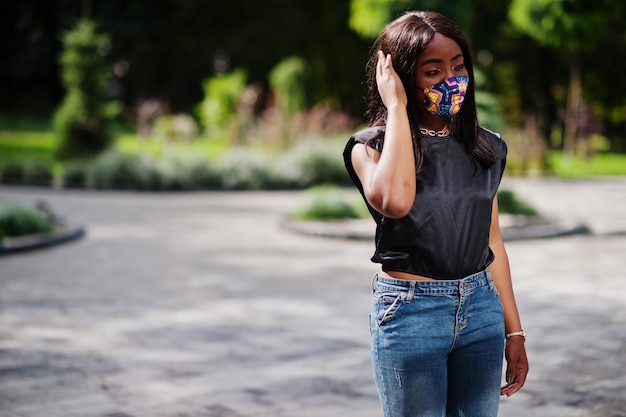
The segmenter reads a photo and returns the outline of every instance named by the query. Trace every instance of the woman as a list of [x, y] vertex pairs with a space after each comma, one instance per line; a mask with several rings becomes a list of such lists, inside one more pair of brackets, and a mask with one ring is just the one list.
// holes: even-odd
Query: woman
[[[458, 26], [437, 12], [407, 12], [385, 27], [376, 41], [368, 67], [370, 94], [368, 117], [371, 126], [351, 137], [344, 152], [346, 166], [377, 224], [373, 261], [382, 265], [375, 279], [371, 321], [372, 359], [376, 382], [385, 417], [430, 416], [496, 417], [500, 395], [512, 395], [524, 385], [528, 369], [524, 344], [526, 335], [522, 329], [512, 287], [508, 260], [499, 229], [496, 193], [503, 173], [507, 149], [501, 137], [477, 125], [472, 61], [468, 44]], [[507, 359], [506, 384], [500, 388], [503, 352]]]

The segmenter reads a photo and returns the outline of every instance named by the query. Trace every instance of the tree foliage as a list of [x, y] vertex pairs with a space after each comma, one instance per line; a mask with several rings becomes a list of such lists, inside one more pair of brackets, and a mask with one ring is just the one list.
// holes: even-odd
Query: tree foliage
[[440, 0], [350, 0], [350, 13], [349, 24], [350, 28], [360, 35], [369, 39], [373, 39], [377, 37], [379, 33], [386, 24], [404, 12], [411, 10], [435, 10], [450, 17], [460, 25], [466, 28], [471, 25], [474, 15], [474, 9], [471, 0], [444, 1]]
[[[598, 89], [594, 89], [595, 97], [584, 98], [583, 71], [591, 73], [596, 69], [584, 67], [584, 57], [593, 56], [606, 40], [606, 27], [614, 29], [624, 28], [623, 18], [624, 4], [621, 0], [513, 0], [509, 10], [509, 16], [514, 26], [554, 52], [565, 60], [569, 66], [569, 77], [564, 118], [565, 127], [563, 138], [563, 148], [572, 153], [577, 147], [577, 140], [584, 139], [594, 132], [582, 126], [586, 101], [597, 107], [596, 113], [602, 112], [605, 103], [599, 102], [593, 103], [597, 98]], [[614, 12], [620, 17], [613, 27], [610, 23], [614, 18]], [[617, 53], [623, 57], [625, 37], [622, 30], [622, 53]], [[606, 91], [607, 96], [611, 96], [610, 92]]]
[[[110, 35], [110, 60], [124, 71], [117, 71], [108, 88], [126, 107], [126, 114], [132, 115], [139, 102], [154, 98], [167, 102], [174, 112], [190, 112], [204, 98], [203, 81], [236, 68], [246, 70], [247, 82], [264, 87], [263, 99], [269, 89], [269, 74], [278, 63], [291, 56], [299, 56], [308, 63], [311, 72], [306, 84], [306, 106], [327, 102], [358, 117], [365, 112], [364, 70], [372, 40], [387, 22], [408, 9], [429, 9], [448, 15], [463, 28], [474, 50], [476, 67], [486, 75], [482, 90], [495, 97], [505, 124], [524, 129], [528, 119], [534, 119], [547, 143], [562, 125], [573, 59], [580, 61], [580, 86], [586, 117], [601, 125], [597, 131], [610, 139], [613, 150], [626, 150], [626, 95], [626, 80], [621, 73], [626, 59], [626, 2], [622, 0], [322, 0], [311, 2], [285, 0], [191, 1], [174, 0], [92, 1], [91, 13], [101, 29]], [[4, 113], [20, 111], [46, 114], [61, 101], [63, 91], [58, 60], [61, 50], [58, 34], [74, 26], [82, 10], [83, 0], [22, 0], [5, 2], [0, 18], [0, 109]]]
[[78, 22], [75, 28], [67, 32], [63, 38], [64, 49], [60, 60], [62, 68], [62, 79], [66, 92], [65, 98], [57, 110], [54, 117], [54, 125], [61, 140], [57, 155], [63, 159], [74, 159], [82, 157], [92, 156], [106, 149], [110, 143], [111, 139], [107, 127], [107, 121], [112, 117], [111, 110], [107, 110], [107, 100], [104, 93], [109, 77], [109, 71], [104, 58], [109, 42], [108, 37], [104, 34], [96, 32], [96, 23], [86, 19]]
[[510, 7], [509, 16], [514, 25], [537, 40], [542, 44], [572, 53], [584, 49], [588, 50], [594, 48], [600, 38], [601, 30], [606, 26], [607, 1], [601, 0], [513, 0]]
[[395, 13], [399, 12], [400, 10], [409, 8], [413, 2], [412, 0], [351, 0], [350, 5], [350, 11], [349, 26], [357, 33], [367, 38], [376, 38], [384, 26], [393, 19]]
[[284, 115], [288, 117], [292, 116], [304, 110], [306, 106], [306, 90], [307, 78], [309, 74], [309, 68], [305, 60], [300, 57], [293, 56], [287, 58], [274, 67], [269, 74], [269, 84], [277, 97], [278, 105]]
[[203, 82], [203, 86], [205, 93], [205, 97], [198, 107], [198, 113], [206, 130], [211, 134], [217, 134], [225, 132], [234, 127], [237, 111], [246, 85], [247, 75], [244, 70], [240, 69], [227, 73], [218, 74]]

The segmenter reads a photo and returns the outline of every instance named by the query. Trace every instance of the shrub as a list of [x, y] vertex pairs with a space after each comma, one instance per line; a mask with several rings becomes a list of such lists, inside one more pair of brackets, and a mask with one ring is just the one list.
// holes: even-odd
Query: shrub
[[198, 108], [198, 115], [205, 129], [212, 135], [228, 134], [230, 130], [238, 131], [237, 120], [237, 112], [246, 84], [247, 73], [243, 70], [236, 70], [231, 73], [225, 74], [219, 74], [207, 80], [203, 83], [204, 97]]
[[157, 158], [144, 155], [142, 158], [143, 161], [141, 165], [145, 167], [145, 171], [142, 180], [137, 182], [132, 188], [156, 191], [168, 191], [184, 189], [184, 177], [178, 169], [173, 161], [165, 157], [161, 158]]
[[306, 106], [306, 82], [309, 72], [308, 64], [303, 58], [294, 56], [285, 59], [275, 66], [271, 71], [269, 75], [269, 83], [277, 98], [278, 107], [285, 116], [290, 117], [304, 110]]
[[268, 163], [266, 158], [261, 154], [257, 153], [245, 148], [234, 148], [224, 154], [219, 162], [219, 169], [222, 180], [222, 185], [224, 189], [231, 190], [255, 190], [267, 188], [266, 185], [272, 182], [268, 172]]
[[54, 115], [54, 127], [61, 140], [56, 155], [62, 159], [74, 159], [98, 154], [109, 146], [111, 139], [108, 130], [108, 123], [116, 111], [116, 105], [106, 102], [104, 91], [109, 79], [109, 71], [106, 66], [103, 56], [110, 42], [107, 35], [97, 33], [95, 22], [83, 18], [73, 30], [69, 30], [63, 37], [63, 51], [61, 55], [62, 78], [67, 94]]
[[24, 176], [23, 183], [30, 185], [40, 185], [47, 186], [51, 185], [53, 178], [53, 173], [52, 168], [50, 165], [39, 160], [31, 160], [26, 163], [24, 167]]
[[533, 216], [537, 216], [538, 212], [532, 207], [518, 198], [516, 194], [512, 191], [503, 189], [504, 190], [499, 190], [497, 195], [498, 201], [499, 212], [503, 214], [522, 215]]
[[174, 115], [165, 115], [158, 117], [154, 123], [153, 134], [156, 138], [169, 142], [183, 142], [192, 140], [198, 136], [199, 130], [196, 121], [190, 116], [186, 114], [178, 114]]
[[44, 214], [37, 210], [24, 208], [17, 206], [9, 206], [0, 208], [0, 241], [7, 237], [16, 237], [34, 234], [41, 234], [53, 232], [53, 227], [52, 223]]
[[163, 180], [160, 170], [156, 168], [154, 162], [147, 157], [139, 154], [128, 155], [112, 150], [104, 153], [94, 160], [89, 169], [88, 181], [91, 186], [102, 189], [158, 189], [162, 186]]
[[0, 168], [0, 176], [2, 180], [2, 183], [8, 184], [31, 185], [51, 185], [53, 178], [53, 172], [51, 166], [47, 163], [36, 159], [25, 161], [8, 162]]
[[64, 167], [62, 174], [62, 183], [64, 187], [69, 188], [83, 188], [87, 186], [88, 178], [88, 167], [86, 163], [77, 161], [75, 162], [67, 163]]
[[[95, 188], [104, 189], [123, 189], [159, 191], [170, 190], [222, 189], [222, 173], [214, 162], [202, 154], [186, 152], [185, 153], [173, 152], [158, 158], [143, 154], [125, 154], [115, 151], [109, 151], [96, 158], [90, 166], [83, 170], [83, 164], [68, 165], [72, 170], [66, 175], [76, 175], [79, 179], [74, 183], [79, 183], [83, 175], [87, 178], [83, 183]], [[234, 179], [230, 187], [234, 189], [248, 189], [252, 187], [252, 180], [244, 180], [245, 174], [232, 167], [238, 163], [233, 160], [225, 167]], [[263, 178], [256, 170], [254, 175]]]
[[354, 201], [347, 200], [342, 194], [340, 188], [329, 186], [319, 186], [311, 188], [307, 193], [308, 197], [305, 202], [296, 212], [292, 213], [291, 217], [301, 220], [331, 220], [354, 219], [362, 218], [367, 216], [367, 208], [361, 199]]
[[221, 188], [222, 178], [216, 164], [212, 160], [201, 154], [188, 152], [175, 154], [171, 159], [170, 165], [175, 173], [176, 172], [182, 189], [217, 189]]
[[306, 81], [309, 74], [309, 66], [303, 58], [294, 56], [285, 59], [276, 65], [269, 74], [269, 83], [272, 91], [275, 95], [276, 99], [276, 106], [278, 110], [278, 140], [285, 149], [302, 129], [301, 125], [302, 119], [301, 114], [305, 110], [306, 104]]
[[221, 188], [222, 178], [216, 167], [211, 164], [211, 161], [203, 160], [192, 164], [188, 166], [191, 188], [194, 189], [213, 190]]
[[3, 184], [22, 184], [24, 180], [24, 167], [22, 163], [16, 162], [9, 162], [2, 166], [1, 171], [1, 176]]
[[278, 183], [288, 188], [304, 188], [322, 184], [347, 185], [352, 184], [343, 163], [341, 149], [336, 144], [327, 141], [315, 143], [309, 142], [295, 147], [281, 155], [273, 168], [272, 174]]
[[201, 155], [191, 154], [170, 153], [160, 158], [145, 158], [144, 162], [146, 166], [150, 166], [149, 175], [145, 178], [144, 185], [145, 189], [154, 190], [187, 190], [194, 189], [193, 180], [189, 171], [196, 165], [196, 160], [203, 159]]

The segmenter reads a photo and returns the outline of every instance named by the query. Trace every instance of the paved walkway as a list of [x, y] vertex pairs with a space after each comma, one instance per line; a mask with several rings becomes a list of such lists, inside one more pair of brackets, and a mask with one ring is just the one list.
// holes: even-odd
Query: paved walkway
[[[368, 242], [315, 238], [292, 233], [279, 226], [282, 215], [300, 202], [301, 193], [214, 193], [158, 194], [55, 191], [0, 187], [0, 203], [46, 200], [55, 210], [87, 228], [87, 235], [82, 240], [41, 250], [0, 257], [0, 417], [376, 417], [381, 416], [370, 369], [367, 322], [371, 278], [377, 268], [368, 261], [373, 246]], [[506, 179], [504, 187], [513, 189], [548, 215], [574, 222], [583, 220], [595, 234], [509, 243], [507, 247], [513, 270], [519, 306], [527, 333], [531, 372], [525, 390], [501, 402], [501, 417], [626, 417], [626, 282], [624, 278], [626, 241], [626, 179], [575, 181]]]

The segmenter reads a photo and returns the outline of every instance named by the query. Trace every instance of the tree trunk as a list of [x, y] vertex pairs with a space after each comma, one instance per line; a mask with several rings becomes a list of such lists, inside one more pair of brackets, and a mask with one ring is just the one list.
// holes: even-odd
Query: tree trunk
[[563, 148], [564, 152], [573, 156], [576, 148], [580, 109], [582, 101], [581, 74], [581, 68], [579, 54], [575, 55], [570, 68], [570, 76], [568, 93], [566, 109]]
[[82, 17], [84, 18], [91, 19], [92, 17], [92, 0], [83, 0], [81, 10], [82, 8]]

